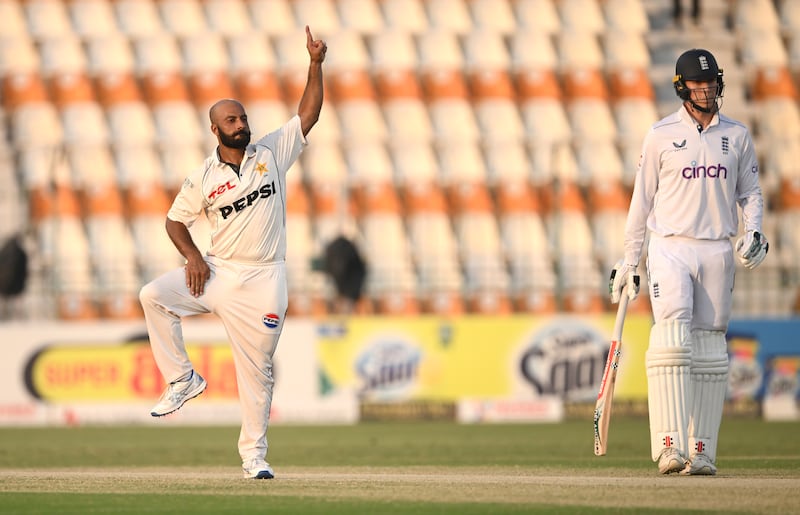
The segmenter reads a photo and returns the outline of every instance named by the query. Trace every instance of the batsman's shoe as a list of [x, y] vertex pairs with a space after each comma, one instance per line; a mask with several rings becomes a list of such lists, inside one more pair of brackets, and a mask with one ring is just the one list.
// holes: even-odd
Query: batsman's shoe
[[686, 475], [716, 475], [717, 469], [711, 460], [705, 454], [699, 453], [692, 457], [681, 474]]
[[155, 417], [163, 416], [171, 413], [182, 407], [185, 402], [203, 393], [207, 386], [207, 381], [193, 370], [191, 376], [186, 381], [176, 381], [169, 384], [163, 393], [159, 401], [151, 410], [151, 415]]
[[684, 470], [687, 464], [686, 460], [676, 448], [667, 447], [662, 452], [659, 459], [658, 465], [660, 474], [678, 473]]
[[247, 479], [273, 479], [274, 475], [273, 470], [267, 462], [259, 458], [248, 460], [243, 462], [243, 477]]

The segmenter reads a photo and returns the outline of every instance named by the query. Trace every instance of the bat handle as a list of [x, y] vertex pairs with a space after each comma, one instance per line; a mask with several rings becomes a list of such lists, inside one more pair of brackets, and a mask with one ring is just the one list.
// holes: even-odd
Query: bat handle
[[627, 286], [625, 286], [621, 293], [616, 316], [613, 334], [613, 339], [617, 341], [621, 340], [623, 328], [629, 300], [626, 290]]

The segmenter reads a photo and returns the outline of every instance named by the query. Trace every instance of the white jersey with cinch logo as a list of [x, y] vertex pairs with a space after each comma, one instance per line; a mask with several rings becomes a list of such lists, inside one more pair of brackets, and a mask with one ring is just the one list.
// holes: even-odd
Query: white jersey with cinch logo
[[679, 110], [653, 125], [644, 141], [627, 220], [625, 239], [625, 262], [638, 264], [647, 228], [662, 237], [679, 236], [702, 240], [722, 240], [736, 236], [738, 229], [737, 202], [742, 208], [744, 229], [761, 231], [763, 202], [759, 181], [759, 167], [750, 133], [744, 125], [718, 113], [707, 128], [701, 131], [683, 105]]
[[281, 128], [268, 134], [247, 147], [238, 175], [231, 166], [220, 161], [216, 151], [204, 161], [203, 166], [186, 178], [167, 215], [169, 219], [183, 223], [189, 228], [204, 210], [211, 228], [211, 240], [207, 255], [242, 263], [262, 263], [283, 262], [286, 252], [285, 209], [286, 203], [286, 173], [301, 153], [306, 143], [302, 130], [299, 116], [295, 116]]

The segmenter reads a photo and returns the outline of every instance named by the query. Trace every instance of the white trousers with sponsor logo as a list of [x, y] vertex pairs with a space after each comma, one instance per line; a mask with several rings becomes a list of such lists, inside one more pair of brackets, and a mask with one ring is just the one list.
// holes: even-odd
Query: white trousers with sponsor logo
[[225, 328], [232, 349], [242, 416], [242, 423], [238, 447], [243, 461], [255, 458], [265, 458], [267, 451], [267, 433], [274, 381], [272, 373], [273, 358], [283, 326], [288, 303], [285, 263], [254, 266], [228, 262], [211, 257], [206, 257], [211, 273], [203, 294], [197, 298], [191, 295], [186, 284], [185, 271], [181, 268], [168, 272], [143, 287], [140, 295], [154, 358], [166, 382], [172, 382], [194, 369], [186, 351], [182, 333], [181, 318], [198, 314], [213, 313], [219, 317]]
[[647, 267], [650, 296], [655, 323], [665, 320], [682, 320], [691, 323], [691, 329], [726, 331], [730, 319], [732, 307], [735, 266], [732, 245], [729, 240], [698, 240], [680, 237], [662, 237], [651, 234], [648, 250]]

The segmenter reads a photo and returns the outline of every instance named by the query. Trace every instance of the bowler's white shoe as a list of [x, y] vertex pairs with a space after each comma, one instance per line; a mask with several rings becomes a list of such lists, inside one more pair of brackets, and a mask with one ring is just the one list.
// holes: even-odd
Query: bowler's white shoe
[[687, 463], [681, 454], [677, 449], [670, 447], [666, 447], [662, 452], [659, 458], [659, 472], [662, 474], [668, 474], [677, 472], [681, 472], [685, 468]]
[[274, 475], [273, 471], [269, 464], [264, 459], [256, 458], [243, 462], [243, 477], [249, 479], [273, 479]]
[[191, 376], [186, 381], [176, 381], [168, 384], [159, 401], [151, 410], [151, 415], [155, 417], [163, 416], [178, 410], [187, 401], [203, 393], [207, 386], [207, 381], [193, 370]]
[[699, 453], [694, 455], [681, 473], [685, 475], [716, 475], [717, 469], [709, 457], [701, 453]]

